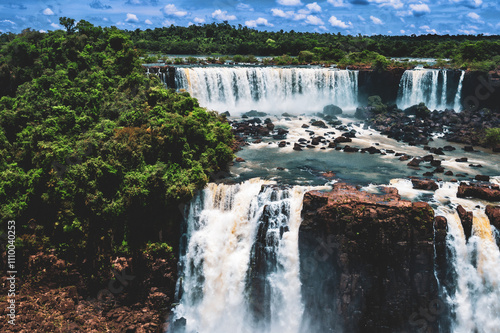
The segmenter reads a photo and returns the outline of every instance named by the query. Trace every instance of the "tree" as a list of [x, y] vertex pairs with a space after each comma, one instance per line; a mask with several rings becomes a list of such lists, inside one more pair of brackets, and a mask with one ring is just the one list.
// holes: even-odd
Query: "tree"
[[60, 24], [65, 27], [68, 34], [70, 34], [74, 33], [76, 29], [75, 24], [75, 20], [70, 18], [64, 17], [60, 17], [59, 20]]

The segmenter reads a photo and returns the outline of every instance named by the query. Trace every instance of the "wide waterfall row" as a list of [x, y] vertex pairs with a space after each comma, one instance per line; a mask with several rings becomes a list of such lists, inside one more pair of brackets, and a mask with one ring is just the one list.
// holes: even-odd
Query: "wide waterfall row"
[[423, 102], [431, 110], [438, 110], [453, 109], [458, 112], [461, 111], [461, 97], [463, 81], [465, 74], [462, 70], [459, 80], [454, 79], [454, 72], [445, 70], [416, 69], [405, 71], [399, 85], [398, 98], [398, 104], [399, 108], [404, 109]]
[[[176, 321], [171, 332], [205, 333], [262, 332], [277, 332], [299, 333], [303, 309], [300, 292], [298, 236], [303, 195], [306, 189], [298, 187], [282, 189], [260, 180], [253, 180], [237, 185], [223, 185], [211, 184], [192, 201], [181, 251], [179, 289], [180, 303], [175, 310]], [[185, 325], [177, 324], [185, 320]]]
[[355, 109], [358, 101], [358, 71], [351, 71], [320, 68], [228, 67], [195, 67], [193, 68], [177, 68], [175, 76], [176, 88], [186, 90], [199, 100], [201, 105], [218, 111], [243, 112], [254, 109], [273, 113], [291, 111], [300, 113], [321, 111], [325, 105], [334, 104], [344, 109]]

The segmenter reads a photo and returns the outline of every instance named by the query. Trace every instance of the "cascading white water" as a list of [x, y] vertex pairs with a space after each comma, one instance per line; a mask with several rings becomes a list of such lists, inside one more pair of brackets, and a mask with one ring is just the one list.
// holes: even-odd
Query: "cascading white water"
[[[265, 332], [276, 333], [281, 332], [298, 333], [303, 311], [300, 290], [298, 240], [298, 232], [301, 221], [300, 214], [303, 196], [307, 187], [297, 187], [281, 189], [273, 186], [268, 182], [255, 179], [237, 185], [209, 184], [206, 189], [197, 195], [191, 203], [187, 222], [186, 243], [186, 252], [180, 256], [180, 276], [178, 286], [182, 293], [180, 304], [174, 309], [175, 319], [186, 318], [186, 332], [209, 333], [246, 333]], [[254, 276], [265, 281], [266, 291], [257, 295], [263, 299], [252, 299], [252, 284], [248, 281]], [[257, 307], [266, 305], [267, 320], [256, 320]], [[266, 267], [263, 271], [259, 265]]]
[[[438, 214], [445, 216], [448, 221], [448, 232], [447, 243], [453, 258], [453, 266], [456, 273], [456, 291], [448, 296], [448, 301], [455, 317], [451, 329], [455, 333], [477, 332], [482, 333], [500, 333], [500, 252], [495, 239], [496, 230], [490, 223], [484, 212], [485, 204], [476, 200], [460, 199], [455, 196], [459, 185], [446, 183], [436, 192], [435, 197], [440, 204]], [[457, 205], [461, 205], [467, 210], [473, 212], [473, 221], [472, 234], [467, 242], [463, 228], [458, 215], [454, 209]]]
[[176, 68], [175, 80], [177, 89], [184, 89], [197, 98], [202, 106], [220, 111], [245, 112], [253, 109], [272, 113], [290, 111], [316, 112], [321, 111], [325, 105], [334, 104], [344, 109], [355, 109], [357, 105], [358, 93], [358, 71], [341, 70], [321, 68], [229, 67], [194, 67], [190, 68]]
[[[478, 200], [457, 198], [456, 194], [458, 189], [458, 183], [443, 183], [435, 193], [430, 203], [434, 206], [436, 215], [444, 216], [448, 222], [447, 246], [451, 257], [449, 258], [451, 267], [454, 271], [455, 280], [450, 292], [445, 293], [453, 315], [450, 331], [454, 333], [500, 333], [500, 252], [495, 236], [498, 232], [490, 223], [485, 213], [485, 206], [489, 203]], [[473, 212], [473, 223], [471, 236], [467, 241], [461, 221], [456, 209], [458, 205], [462, 205], [466, 210]], [[407, 198], [415, 198], [426, 191], [414, 190], [409, 180], [394, 180], [391, 185], [396, 187], [401, 195]]]
[[[420, 69], [408, 70], [404, 72], [400, 82], [398, 94], [398, 105], [402, 110], [412, 106], [423, 102], [430, 110], [443, 110], [449, 108], [460, 112], [460, 101], [462, 90], [462, 85], [465, 72], [462, 72], [458, 86], [454, 86], [452, 81], [448, 79], [449, 71], [445, 70], [437, 70], [418, 68]], [[452, 89], [456, 87], [456, 90]]]

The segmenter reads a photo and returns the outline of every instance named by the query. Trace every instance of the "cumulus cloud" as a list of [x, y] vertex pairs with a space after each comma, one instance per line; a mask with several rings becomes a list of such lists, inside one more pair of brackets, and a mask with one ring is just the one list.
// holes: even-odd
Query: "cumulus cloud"
[[346, 23], [338, 19], [334, 16], [331, 16], [328, 22], [334, 27], [336, 27], [344, 29], [350, 28], [352, 27], [352, 23], [350, 22]]
[[60, 25], [59, 27], [59, 25], [55, 23], [52, 23], [49, 25], [55, 29], [62, 29]]
[[98, 0], [94, 0], [88, 5], [92, 8], [97, 9], [110, 9], [113, 8], [109, 5], [106, 5], [102, 3], [102, 2]]
[[217, 9], [212, 13], [212, 17], [217, 19], [219, 20], [226, 21], [235, 20], [237, 19], [235, 15], [228, 15], [228, 13], [227, 11], [223, 11], [219, 9]]
[[145, 24], [152, 25], [153, 24], [152, 21], [151, 21], [148, 19], [146, 19], [145, 22]]
[[367, 0], [371, 3], [375, 3], [379, 5], [381, 7], [389, 6], [394, 8], [395, 9], [399, 9], [403, 7], [405, 5], [400, 1], [402, 0]]
[[182, 17], [187, 15], [187, 13], [188, 12], [177, 9], [175, 5], [173, 4], [167, 4], [162, 10], [163, 13], [167, 16], [173, 16]]
[[410, 8], [414, 16], [419, 17], [431, 12], [431, 11], [427, 4], [423, 4], [421, 3], [419, 4], [410, 4]]
[[335, 7], [345, 7], [348, 5], [343, 1], [345, 0], [328, 0], [327, 2], [331, 4]]
[[316, 3], [318, 2], [315, 2], [311, 3], [306, 5], [306, 6], [310, 13], [311, 12], [321, 12], [322, 10], [322, 8]]
[[289, 14], [285, 13], [283, 10], [275, 8], [273, 8], [272, 10], [271, 8], [272, 15], [275, 16], [279, 17], [286, 18], [290, 17]]
[[308, 15], [306, 20], [305, 23], [313, 25], [324, 25], [324, 23], [319, 17], [312, 15]]
[[286, 6], [295, 6], [302, 5], [301, 1], [299, 0], [277, 0], [278, 4]]
[[483, 0], [449, 0], [450, 3], [455, 4], [461, 5], [470, 8], [478, 8], [482, 6], [483, 2]]
[[168, 26], [175, 25], [175, 21], [169, 20], [167, 19], [162, 22], [162, 26]]
[[400, 30], [401, 35], [402, 34], [405, 34], [406, 31], [404, 30]]
[[205, 20], [206, 19], [202, 18], [195, 17], [194, 20], [195, 23], [199, 23], [200, 24], [205, 22]]
[[378, 18], [374, 16], [370, 16], [370, 18], [374, 24], [378, 25], [382, 25], [384, 24], [381, 19]]
[[254, 20], [245, 21], [245, 24], [246, 26], [255, 28], [258, 26], [267, 26], [271, 27], [274, 26], [273, 24], [269, 23], [267, 19], [259, 17], [258, 19]]
[[472, 12], [471, 12], [467, 14], [467, 17], [475, 21], [481, 21], [481, 16], [476, 13]]
[[45, 8], [47, 9], [44, 9], [42, 13], [45, 15], [50, 16], [50, 15], [54, 15], [54, 12], [49, 8]]
[[127, 13], [125, 21], [128, 22], [139, 22], [139, 21], [136, 15], [135, 14]]
[[435, 29], [431, 29], [428, 25], [424, 25], [419, 27], [420, 30], [423, 30], [429, 34], [437, 34], [437, 31]]
[[240, 3], [235, 7], [239, 10], [244, 11], [252, 11], [253, 13], [254, 9], [249, 5], [244, 3]]

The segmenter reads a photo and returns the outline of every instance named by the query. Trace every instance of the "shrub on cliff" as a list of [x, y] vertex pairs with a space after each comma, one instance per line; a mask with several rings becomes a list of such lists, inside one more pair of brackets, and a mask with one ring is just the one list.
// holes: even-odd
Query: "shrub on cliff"
[[485, 130], [485, 136], [486, 142], [489, 146], [494, 147], [500, 145], [500, 128], [489, 128]]

